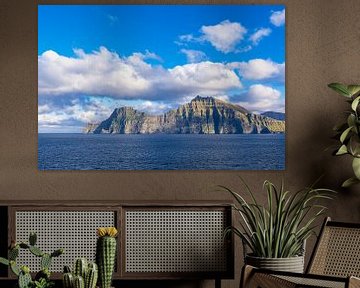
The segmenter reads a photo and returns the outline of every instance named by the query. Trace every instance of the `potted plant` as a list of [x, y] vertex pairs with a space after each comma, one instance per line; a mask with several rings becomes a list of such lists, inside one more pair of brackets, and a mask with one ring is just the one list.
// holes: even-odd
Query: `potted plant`
[[224, 233], [232, 232], [241, 238], [245, 247], [249, 249], [250, 253], [245, 254], [245, 263], [257, 267], [273, 270], [295, 272], [303, 273], [304, 263], [304, 248], [305, 242], [314, 232], [316, 226], [315, 221], [321, 216], [327, 208], [317, 203], [320, 199], [331, 199], [331, 196], [334, 191], [326, 189], [305, 188], [295, 193], [289, 191], [285, 191], [283, 182], [279, 190], [273, 183], [267, 180], [263, 183], [267, 194], [267, 202], [265, 206], [260, 204], [256, 199], [253, 193], [243, 180], [245, 189], [252, 201], [247, 201], [243, 196], [226, 187], [220, 186], [233, 196], [236, 202], [233, 206], [240, 216], [239, 227], [228, 227]]
[[327, 86], [346, 98], [346, 100], [351, 106], [350, 110], [346, 112], [347, 114], [347, 118], [346, 122], [340, 124], [334, 127], [334, 131], [337, 133], [336, 138], [338, 138], [340, 143], [336, 150], [334, 151], [334, 155], [338, 156], [343, 155], [349, 155], [353, 158], [352, 161], [352, 166], [354, 174], [354, 177], [352, 177], [343, 182], [342, 187], [348, 187], [354, 184], [360, 183], [360, 110], [359, 106], [360, 98], [360, 85], [346, 85], [339, 83], [332, 83]]

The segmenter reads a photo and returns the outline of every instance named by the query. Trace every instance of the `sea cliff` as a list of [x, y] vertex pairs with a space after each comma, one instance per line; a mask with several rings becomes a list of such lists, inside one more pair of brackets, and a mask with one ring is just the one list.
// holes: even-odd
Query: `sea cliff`
[[107, 119], [98, 124], [89, 124], [84, 130], [85, 133], [90, 133], [99, 134], [103, 133], [122, 134], [148, 134], [157, 133], [180, 134], [244, 134], [285, 133], [285, 121], [276, 119], [263, 115], [251, 113], [243, 107], [216, 99], [212, 97], [202, 97], [198, 96], [189, 102], [165, 113], [161, 115], [149, 115], [143, 112], [138, 111], [131, 107], [126, 107], [116, 108]]

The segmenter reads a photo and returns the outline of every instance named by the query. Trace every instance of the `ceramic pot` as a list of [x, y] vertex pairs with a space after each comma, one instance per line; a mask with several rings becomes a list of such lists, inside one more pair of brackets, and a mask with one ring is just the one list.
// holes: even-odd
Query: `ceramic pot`
[[257, 257], [249, 255], [246, 255], [245, 259], [245, 263], [252, 266], [259, 268], [272, 270], [277, 271], [295, 272], [299, 273], [303, 273], [304, 271], [304, 256], [298, 256], [286, 258], [269, 258]]

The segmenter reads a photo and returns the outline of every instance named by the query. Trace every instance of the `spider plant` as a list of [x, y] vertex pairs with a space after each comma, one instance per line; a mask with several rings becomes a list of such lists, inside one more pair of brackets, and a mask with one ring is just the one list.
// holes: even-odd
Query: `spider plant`
[[244, 244], [248, 246], [252, 252], [251, 256], [270, 258], [286, 258], [301, 255], [305, 241], [313, 234], [316, 227], [316, 220], [323, 214], [327, 207], [317, 204], [318, 200], [327, 199], [332, 199], [331, 195], [334, 191], [327, 189], [323, 189], [305, 188], [295, 193], [285, 190], [282, 182], [280, 189], [276, 188], [274, 184], [267, 180], [265, 181], [263, 186], [267, 194], [267, 205], [264, 206], [258, 203], [248, 185], [242, 180], [246, 189], [247, 195], [248, 193], [252, 201], [246, 201], [241, 195], [226, 187], [219, 186], [227, 191], [235, 198], [236, 202], [233, 207], [240, 215], [239, 228], [235, 227], [228, 227], [225, 231], [225, 235], [231, 232], [238, 236], [242, 239]]

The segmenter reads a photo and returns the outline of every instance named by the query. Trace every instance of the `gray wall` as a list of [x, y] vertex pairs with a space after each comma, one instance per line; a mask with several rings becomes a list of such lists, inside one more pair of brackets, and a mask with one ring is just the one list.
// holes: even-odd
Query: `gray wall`
[[[342, 98], [328, 89], [326, 84], [333, 82], [360, 83], [360, 22], [357, 20], [360, 14], [360, 4], [358, 0], [244, 1], [226, 1], [226, 3], [282, 3], [286, 5], [287, 23], [286, 96], [287, 128], [287, 141], [286, 171], [256, 172], [210, 171], [193, 172], [153, 171], [130, 172], [112, 171], [97, 172], [93, 171], [41, 172], [37, 170], [37, 1], [0, 0], [0, 200], [99, 200], [209, 200], [230, 199], [227, 195], [214, 191], [213, 185], [222, 184], [235, 188], [239, 187], [238, 175], [242, 176], [256, 191], [258, 197], [265, 201], [265, 196], [261, 189], [262, 182], [266, 179], [279, 183], [284, 177], [287, 188], [294, 190], [309, 184], [325, 172], [321, 185], [339, 190], [338, 198], [330, 206], [328, 214], [338, 220], [360, 222], [360, 186], [347, 190], [339, 189], [341, 182], [351, 174], [351, 164], [346, 157], [334, 158], [324, 149], [331, 144], [332, 126], [341, 120], [346, 106]], [[184, 282], [173, 286], [199, 287], [210, 287], [214, 284], [208, 280], [204, 284]], [[84, 3], [90, 1], [41, 1], [38, 3]], [[225, 287], [238, 287], [239, 272], [237, 280], [225, 282]], [[241, 270], [241, 252], [236, 252], [237, 260], [236, 269]], [[90, 3], [122, 3], [119, 1], [94, 0]], [[196, 3], [221, 3], [221, 1], [197, 1]], [[181, 3], [194, 3], [190, 0]], [[308, 249], [311, 250], [311, 241]]]

